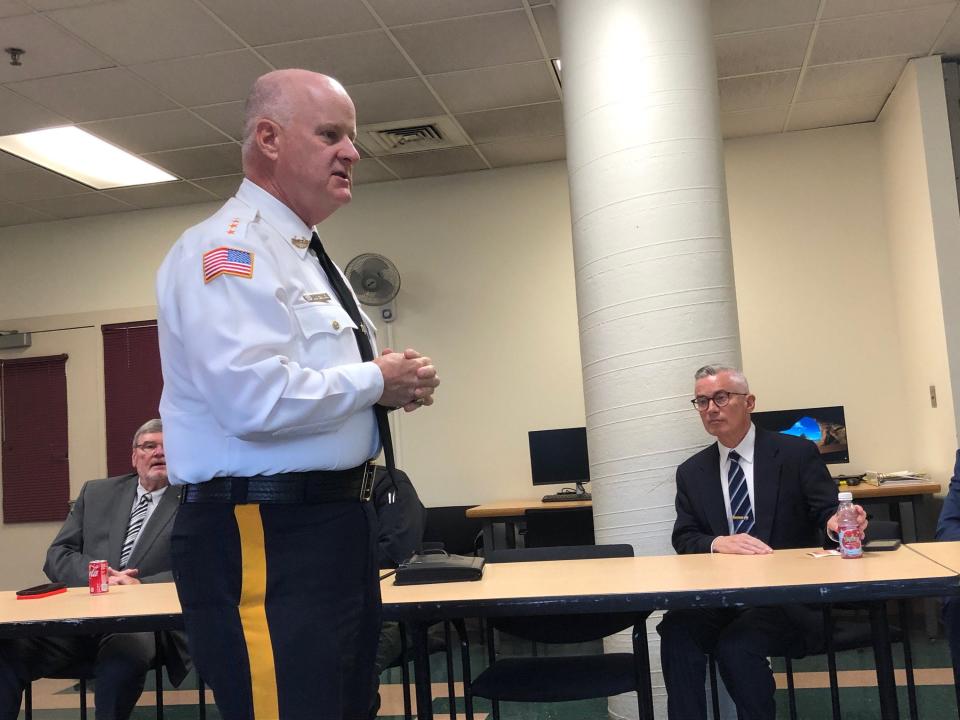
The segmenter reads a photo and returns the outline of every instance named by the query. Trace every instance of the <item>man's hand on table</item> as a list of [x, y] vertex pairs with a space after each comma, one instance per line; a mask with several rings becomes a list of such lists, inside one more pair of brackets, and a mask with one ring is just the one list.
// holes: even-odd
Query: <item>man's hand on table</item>
[[763, 554], [769, 554], [774, 551], [767, 545], [758, 539], [746, 533], [734, 534], [736, 535], [719, 536], [714, 540], [711, 547], [711, 551], [715, 553], [756, 555]]
[[108, 583], [110, 586], [117, 585], [126, 585], [141, 584], [141, 581], [136, 577], [139, 572], [137, 569], [130, 568], [120, 571], [115, 570], [112, 568], [108, 568]]

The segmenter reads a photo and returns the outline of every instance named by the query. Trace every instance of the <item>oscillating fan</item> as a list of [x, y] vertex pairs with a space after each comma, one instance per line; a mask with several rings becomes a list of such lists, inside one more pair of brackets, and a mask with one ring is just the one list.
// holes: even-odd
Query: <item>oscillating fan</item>
[[382, 319], [386, 322], [393, 322], [396, 314], [393, 302], [399, 291], [401, 283], [399, 272], [394, 264], [384, 256], [372, 253], [364, 253], [350, 260], [345, 269], [345, 274], [360, 302], [365, 305], [379, 307]]

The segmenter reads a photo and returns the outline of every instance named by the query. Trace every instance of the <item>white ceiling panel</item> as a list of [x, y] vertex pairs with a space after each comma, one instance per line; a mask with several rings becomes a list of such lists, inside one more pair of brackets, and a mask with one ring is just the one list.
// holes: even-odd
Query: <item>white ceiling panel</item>
[[129, 151], [136, 153], [142, 153], [224, 143], [228, 138], [184, 109], [156, 114], [88, 123], [83, 125], [84, 129]]
[[721, 114], [721, 125], [724, 137], [733, 138], [781, 132], [788, 108], [771, 108], [725, 113]]
[[3, 181], [2, 176], [3, 174], [19, 172], [23, 172], [34, 169], [35, 165], [11, 154], [0, 151], [0, 182]]
[[711, 7], [714, 33], [718, 35], [729, 33], [813, 22], [816, 18], [820, 0], [713, 0]]
[[560, 101], [512, 108], [477, 112], [457, 115], [458, 120], [463, 128], [474, 142], [480, 143], [507, 138], [524, 137], [543, 135], [559, 135], [563, 133], [563, 115]]
[[254, 81], [272, 68], [251, 51], [243, 50], [211, 55], [132, 66], [131, 70], [139, 75], [180, 104], [187, 106], [204, 105], [234, 101], [241, 101], [247, 96]]
[[550, 5], [544, 5], [533, 9], [533, 14], [535, 22], [540, 32], [546, 48], [548, 57], [553, 58], [559, 58], [561, 54], [560, 39], [556, 7]]
[[374, 82], [416, 76], [415, 71], [396, 48], [384, 31], [331, 38], [326, 38], [262, 47], [257, 50], [277, 68], [297, 67], [324, 73], [333, 76], [345, 85]]
[[0, 48], [15, 47], [26, 50], [19, 67], [11, 65], [7, 56], [0, 64], [0, 84], [112, 66], [112, 61], [75, 38], [44, 16], [34, 14], [5, 18], [0, 25]]
[[195, 180], [192, 183], [201, 187], [221, 199], [227, 199], [235, 194], [243, 178], [242, 174], [234, 174], [225, 176]]
[[32, 8], [24, 2], [20, 0], [0, 0], [0, 18], [10, 17], [32, 13]]
[[560, 160], [565, 157], [565, 141], [563, 136], [552, 136], [550, 137], [530, 137], [496, 141], [479, 145], [479, 149], [493, 167], [504, 167]]
[[235, 140], [240, 141], [242, 138], [243, 122], [242, 118], [243, 102], [231, 102], [211, 106], [191, 108], [192, 112], [198, 115]]
[[902, 57], [873, 61], [864, 61], [823, 66], [809, 67], [805, 74], [797, 98], [797, 102], [849, 97], [887, 95], [892, 91], [906, 64], [907, 58]]
[[76, 35], [104, 52], [120, 64], [134, 64], [238, 48], [242, 45], [226, 28], [197, 3], [192, 0], [116, 0], [110, 2], [60, 10], [50, 13], [50, 17]]
[[104, 69], [45, 78], [9, 84], [10, 89], [76, 122], [113, 118], [173, 109], [176, 105], [124, 68]]
[[214, 203], [220, 200], [209, 192], [185, 182], [172, 182], [156, 185], [151, 185], [126, 188], [109, 191], [110, 196], [140, 208], [155, 208], [209, 202]]
[[24, 207], [58, 218], [63, 219], [130, 211], [137, 208], [99, 193], [92, 192], [86, 194], [32, 201], [23, 203]]
[[398, 178], [387, 169], [372, 159], [362, 161], [355, 166], [352, 177], [353, 182], [358, 185], [395, 180]]
[[55, 173], [34, 166], [27, 170], [0, 176], [0, 200], [12, 202], [21, 202], [38, 199], [86, 193], [90, 192], [90, 188], [80, 183], [75, 182]]
[[545, 61], [533, 62], [430, 76], [426, 79], [438, 93], [451, 112], [459, 113], [558, 100], [559, 96], [554, 82], [552, 67]]
[[802, 130], [840, 125], [874, 121], [882, 108], [887, 95], [870, 97], [822, 100], [795, 104], [792, 109], [787, 130]]
[[810, 60], [810, 65], [817, 65], [878, 57], [902, 55], [920, 56], [926, 54], [932, 47], [954, 6], [941, 4], [909, 11], [857, 17], [822, 23], [817, 34]]
[[371, 6], [385, 24], [391, 27], [442, 20], [505, 10], [518, 9], [522, 7], [521, 0], [418, 0], [414, 2], [407, 0], [369, 0]]
[[795, 27], [761, 32], [722, 36], [715, 39], [718, 73], [719, 77], [725, 77], [799, 68], [803, 61], [813, 25], [804, 25]]
[[412, 178], [436, 175], [444, 175], [486, 169], [486, 165], [472, 148], [454, 148], [434, 151], [384, 157], [382, 161], [401, 178]]
[[941, 36], [933, 52], [953, 55], [960, 55], [960, 6], [958, 6], [949, 19]]
[[239, 144], [229, 144], [145, 154], [145, 159], [184, 179], [211, 177], [239, 173], [241, 169], [241, 154]]
[[719, 85], [720, 108], [722, 112], [769, 107], [786, 107], [792, 99], [800, 73], [799, 69], [782, 72], [761, 74], [720, 80]]
[[822, 19], [840, 18], [872, 13], [915, 8], [938, 4], [954, 4], [946, 0], [826, 0]]
[[374, 29], [378, 27], [375, 19], [361, 2], [318, 2], [314, 0], [285, 0], [280, 13], [277, 3], [260, 0], [200, 0], [248, 43], [255, 46], [316, 37], [336, 35]]
[[68, 123], [67, 119], [22, 97], [0, 86], [0, 135], [4, 135], [29, 131]]
[[53, 219], [51, 216], [31, 210], [23, 206], [4, 203], [0, 203], [0, 226], [9, 226], [37, 222], [41, 222]]
[[348, 91], [355, 104], [357, 112], [358, 124], [365, 125], [438, 115], [442, 112], [440, 105], [424, 83], [418, 78], [403, 79], [370, 84], [349, 86]]
[[432, 74], [543, 59], [525, 11], [507, 12], [394, 29], [394, 35], [423, 73]]
[[23, 0], [36, 10], [45, 11], [89, 5], [104, 2], [104, 0]]

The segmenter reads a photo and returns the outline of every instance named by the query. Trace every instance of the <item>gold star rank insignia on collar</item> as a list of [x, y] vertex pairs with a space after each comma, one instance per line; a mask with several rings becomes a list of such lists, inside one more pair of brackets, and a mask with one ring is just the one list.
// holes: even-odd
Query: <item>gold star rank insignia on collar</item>
[[293, 243], [296, 248], [301, 249], [306, 249], [310, 243], [310, 239], [301, 236], [297, 236], [292, 238], [291, 242]]

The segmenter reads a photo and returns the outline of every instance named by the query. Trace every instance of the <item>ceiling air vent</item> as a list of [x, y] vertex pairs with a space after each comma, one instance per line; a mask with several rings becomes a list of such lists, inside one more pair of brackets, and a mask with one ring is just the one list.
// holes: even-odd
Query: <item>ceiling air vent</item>
[[419, 152], [461, 146], [468, 143], [456, 125], [446, 115], [391, 123], [363, 126], [359, 129], [358, 138], [365, 149], [373, 155], [380, 156]]

